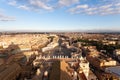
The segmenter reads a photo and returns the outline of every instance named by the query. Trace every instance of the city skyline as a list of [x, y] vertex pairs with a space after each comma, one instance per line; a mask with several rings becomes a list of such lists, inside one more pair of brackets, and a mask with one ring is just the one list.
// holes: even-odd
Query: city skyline
[[120, 31], [120, 22], [119, 24], [120, 18], [120, 0], [78, 0], [33, 0], [35, 1], [31, 0], [1, 0], [0, 3], [0, 30], [3, 31], [27, 30], [30, 31], [87, 31], [92, 30], [96, 31], [101, 30]]

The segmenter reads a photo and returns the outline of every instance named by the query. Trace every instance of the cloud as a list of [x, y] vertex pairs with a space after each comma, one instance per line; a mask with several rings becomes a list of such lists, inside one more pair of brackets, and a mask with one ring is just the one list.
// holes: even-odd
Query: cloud
[[52, 7], [47, 5], [47, 4], [39, 0], [29, 0], [29, 1], [32, 6], [37, 6], [35, 7], [41, 8], [47, 10], [52, 10], [53, 8]]
[[86, 4], [84, 5], [77, 5], [76, 8], [83, 8], [84, 9], [88, 8], [88, 5]]
[[86, 4], [82, 5], [77, 5], [76, 7], [72, 8], [69, 9], [69, 11], [73, 13], [79, 10], [80, 9], [87, 9], [88, 7], [88, 5]]
[[36, 12], [43, 11], [55, 11], [56, 9], [60, 9], [61, 7], [67, 9], [68, 12], [73, 14], [77, 14], [92, 15], [105, 15], [116, 14], [120, 14], [120, 0], [94, 0], [94, 3], [93, 0], [6, 0], [6, 1], [9, 5], [14, 6], [20, 9], [31, 11], [38, 11]]
[[31, 9], [27, 6], [25, 5], [21, 5], [17, 7], [24, 10], [29, 10]]
[[2, 11], [0, 11], [0, 21], [15, 21], [15, 17], [11, 16], [8, 16], [2, 13]]
[[5, 14], [0, 14], [0, 21], [15, 21], [15, 17], [9, 16], [3, 15]]
[[54, 10], [57, 6], [57, 10], [59, 6], [60, 9], [62, 7], [71, 6], [71, 5], [79, 3], [79, 0], [7, 0], [7, 3], [12, 6], [16, 6], [18, 8], [26, 10], [32, 10], [32, 11], [37, 9], [38, 10], [44, 10], [49, 11]]
[[73, 4], [79, 3], [79, 0], [60, 0], [58, 1], [59, 5], [64, 6], [69, 6]]
[[16, 6], [17, 4], [15, 0], [11, 1], [8, 2], [9, 5]]
[[13, 6], [17, 6], [15, 7], [25, 10], [32, 10], [30, 11], [43, 10], [49, 11], [53, 10], [53, 9], [52, 5], [49, 4], [50, 0], [9, 0], [7, 1], [9, 5]]
[[107, 3], [103, 3], [98, 5], [99, 4], [94, 5], [96, 4], [92, 5], [88, 4], [83, 4], [79, 5], [81, 4], [75, 6], [75, 7], [70, 8], [68, 11], [69, 12], [73, 14], [80, 14], [93, 15], [105, 15], [116, 14], [120, 14], [120, 1], [119, 0], [117, 1], [115, 0], [115, 2], [111, 1], [113, 0], [107, 1], [109, 0], [104, 0], [105, 2], [108, 1]]

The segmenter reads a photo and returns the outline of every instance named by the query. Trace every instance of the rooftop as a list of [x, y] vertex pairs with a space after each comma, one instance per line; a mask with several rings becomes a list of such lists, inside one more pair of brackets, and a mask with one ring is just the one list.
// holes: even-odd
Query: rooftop
[[110, 67], [106, 68], [106, 72], [109, 72], [119, 77], [120, 77], [120, 66], [116, 66], [114, 67]]

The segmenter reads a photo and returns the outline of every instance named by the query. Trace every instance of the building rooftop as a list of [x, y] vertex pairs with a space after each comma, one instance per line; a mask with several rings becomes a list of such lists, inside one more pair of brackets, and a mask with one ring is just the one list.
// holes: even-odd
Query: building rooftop
[[[21, 68], [19, 64], [15, 63], [14, 64], [8, 65], [1, 65], [0, 68], [1, 69], [0, 72], [0, 80], [13, 80], [17, 75], [21, 72]], [[13, 79], [12, 79], [12, 78], [13, 78]]]
[[105, 71], [113, 74], [119, 77], [120, 77], [120, 66], [117, 66], [113, 67], [109, 67], [105, 69]]
[[72, 79], [67, 71], [67, 67], [70, 66], [64, 61], [57, 61], [53, 63], [52, 70], [50, 74], [50, 80], [72, 80]]

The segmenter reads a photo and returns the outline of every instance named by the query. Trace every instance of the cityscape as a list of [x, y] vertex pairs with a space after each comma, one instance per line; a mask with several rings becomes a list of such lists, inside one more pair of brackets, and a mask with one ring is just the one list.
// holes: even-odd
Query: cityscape
[[120, 36], [119, 34], [99, 33], [70, 33], [56, 33], [52, 32], [50, 33], [5, 33], [1, 34], [0, 39], [0, 80], [119, 80], [120, 78], [120, 40]]
[[0, 0], [0, 80], [120, 80], [120, 0]]

